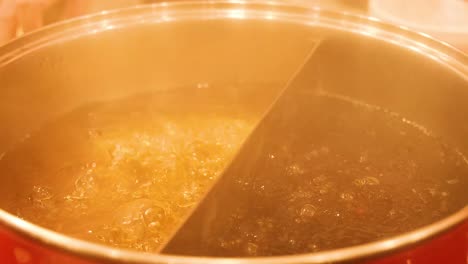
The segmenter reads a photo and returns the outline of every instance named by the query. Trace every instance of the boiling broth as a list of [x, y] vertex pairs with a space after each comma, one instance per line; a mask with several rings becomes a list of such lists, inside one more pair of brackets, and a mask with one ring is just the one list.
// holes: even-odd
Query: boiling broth
[[[24, 219], [70, 236], [118, 247], [150, 252], [156, 252], [199, 200], [233, 156], [270, 102], [274, 93], [253, 92], [242, 96], [228, 89], [212, 90], [202, 86], [197, 89], [184, 89], [140, 95], [113, 101], [85, 105], [49, 123], [26, 138], [0, 159], [0, 173], [2, 177], [2, 207]], [[307, 137], [291, 137], [287, 144], [276, 144], [283, 139], [274, 137], [265, 143], [265, 153], [257, 160], [258, 170], [246, 175], [238, 175], [230, 193], [224, 195], [238, 198], [238, 204], [224, 204], [221, 195], [219, 204], [222, 211], [211, 225], [209, 237], [196, 245], [187, 245], [169, 253], [223, 256], [259, 256], [304, 253], [355, 245], [399, 234], [435, 221], [465, 206], [468, 168], [463, 156], [417, 125], [397, 115], [384, 110], [352, 102], [343, 98], [328, 96], [308, 96], [312, 108], [306, 113], [314, 128]]]
[[250, 131], [271, 98], [263, 97], [256, 99], [257, 104], [245, 105], [250, 99], [238, 93], [236, 89], [200, 86], [135, 96], [114, 101], [89, 104], [81, 107], [47, 124], [38, 131], [27, 137], [14, 149], [6, 153], [0, 163], [0, 173], [4, 180], [3, 197], [8, 196], [5, 208], [24, 219], [59, 232], [79, 238], [118, 247], [152, 252], [157, 251], [159, 247], [180, 220], [199, 199], [213, 180], [224, 167], [240, 144]]
[[319, 89], [306, 88], [293, 90], [281, 99], [245, 143], [239, 153], [212, 189], [184, 224], [175, 234], [163, 252], [169, 254], [200, 255], [237, 257], [282, 255], [314, 252], [357, 245], [397, 235], [434, 222], [464, 207], [467, 203], [468, 169], [465, 157], [433, 135], [426, 128], [387, 110]]

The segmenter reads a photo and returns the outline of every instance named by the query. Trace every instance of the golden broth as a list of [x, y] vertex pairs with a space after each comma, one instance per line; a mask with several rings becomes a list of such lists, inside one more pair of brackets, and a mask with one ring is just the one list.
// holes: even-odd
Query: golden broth
[[156, 251], [181, 219], [200, 198], [214, 178], [219, 174], [243, 140], [251, 130], [262, 109], [267, 105], [268, 97], [258, 98], [254, 108], [243, 105], [250, 100], [229, 89], [218, 91], [206, 87], [194, 88], [140, 95], [105, 103], [94, 103], [81, 107], [46, 125], [28, 137], [13, 150], [5, 154], [0, 163], [0, 173], [5, 176], [8, 187], [3, 191], [11, 193], [6, 208], [20, 217], [37, 224], [71, 236], [114, 246], [145, 251]]

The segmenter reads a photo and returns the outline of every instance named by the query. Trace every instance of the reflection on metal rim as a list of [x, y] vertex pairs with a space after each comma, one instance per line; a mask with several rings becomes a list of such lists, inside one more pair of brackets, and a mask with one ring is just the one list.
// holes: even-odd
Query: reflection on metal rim
[[[166, 23], [172, 21], [206, 19], [253, 19], [276, 20], [334, 28], [381, 39], [390, 43], [410, 49], [432, 59], [457, 72], [468, 81], [468, 56], [448, 45], [434, 40], [425, 35], [407, 30], [403, 27], [382, 23], [378, 19], [325, 10], [316, 7], [290, 6], [271, 1], [209, 1], [168, 3], [148, 5], [103, 12], [59, 23], [26, 35], [0, 48], [0, 66], [6, 65], [25, 55], [43, 47], [87, 35], [132, 25], [151, 23]], [[272, 257], [249, 259], [194, 257], [185, 257], [144, 253], [113, 248], [79, 240], [45, 229], [20, 219], [0, 209], [0, 224], [17, 234], [74, 255], [96, 259], [103, 259], [126, 262], [151, 263], [293, 263], [316, 263], [344, 261], [389, 253], [402, 248], [414, 245], [439, 234], [450, 230], [468, 219], [468, 205], [456, 213], [435, 223], [405, 234], [385, 240], [342, 249], [306, 254], [278, 257]]]

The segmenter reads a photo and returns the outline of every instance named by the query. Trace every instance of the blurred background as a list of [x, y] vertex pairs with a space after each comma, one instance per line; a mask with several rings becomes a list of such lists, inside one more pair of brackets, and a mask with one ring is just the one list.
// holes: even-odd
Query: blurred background
[[[468, 0], [337, 0], [278, 0], [288, 3], [294, 3], [310, 5], [317, 5], [325, 8], [338, 10], [376, 17], [389, 22], [405, 26], [417, 31], [426, 33], [438, 39], [445, 41], [468, 53]], [[98, 12], [104, 10], [110, 10], [135, 5], [162, 2], [161, 0], [0, 0], [0, 45], [27, 32], [34, 30], [48, 24], [78, 16]], [[181, 0], [167, 0], [165, 2], [173, 2]]]

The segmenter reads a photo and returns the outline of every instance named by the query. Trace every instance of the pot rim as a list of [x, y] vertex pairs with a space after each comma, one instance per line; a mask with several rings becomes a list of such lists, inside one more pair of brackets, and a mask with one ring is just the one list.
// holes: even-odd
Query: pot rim
[[[296, 4], [292, 5], [266, 0], [239, 1], [235, 0], [204, 0], [183, 2], [144, 5], [102, 12], [57, 23], [27, 34], [16, 40], [12, 41], [0, 48], [0, 67], [7, 65], [25, 55], [43, 47], [83, 36], [132, 25], [151, 23], [165, 23], [173, 21], [200, 19], [249, 19], [278, 20], [333, 28], [380, 39], [417, 52], [450, 68], [468, 81], [468, 55], [445, 43], [436, 40], [425, 34], [411, 31], [404, 27], [385, 23], [375, 18], [342, 12]], [[119, 262], [142, 263], [227, 263], [231, 264], [238, 263], [270, 264], [279, 263], [323, 263], [347, 261], [383, 255], [415, 245], [454, 228], [468, 220], [468, 205], [455, 213], [438, 221], [415, 230], [383, 240], [350, 247], [313, 253], [272, 257], [240, 258], [197, 257], [148, 253], [126, 250], [84, 241], [49, 230], [23, 220], [5, 211], [0, 208], [0, 227], [5, 226], [6, 230], [25, 238], [38, 242], [42, 246], [54, 248], [74, 256], [86, 258]]]

